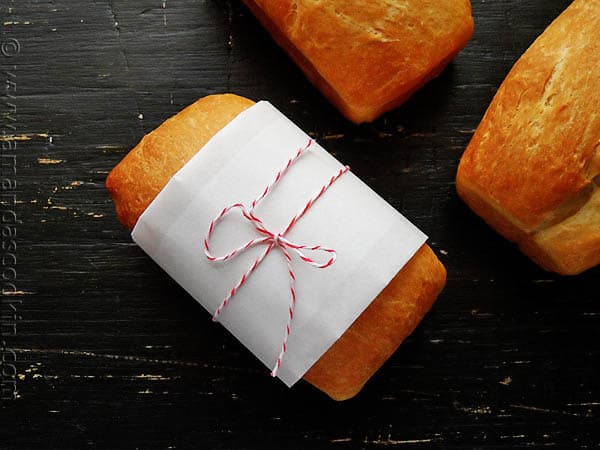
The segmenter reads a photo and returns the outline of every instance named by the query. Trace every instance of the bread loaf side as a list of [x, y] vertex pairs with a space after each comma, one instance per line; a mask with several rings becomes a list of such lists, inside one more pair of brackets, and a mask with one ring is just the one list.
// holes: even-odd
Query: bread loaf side
[[307, 76], [346, 117], [356, 123], [371, 121], [383, 113], [398, 106], [428, 81], [437, 76], [466, 44], [472, 35], [473, 25], [470, 0], [243, 0], [279, 44], [301, 68]]

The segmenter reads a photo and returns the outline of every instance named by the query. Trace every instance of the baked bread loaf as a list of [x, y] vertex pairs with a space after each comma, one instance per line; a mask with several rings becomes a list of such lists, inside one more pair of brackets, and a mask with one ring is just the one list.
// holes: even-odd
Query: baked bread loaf
[[423, 85], [438, 75], [466, 44], [472, 35], [473, 25], [470, 0], [243, 0], [279, 44], [301, 68], [306, 75], [347, 118], [356, 123], [371, 121], [383, 113], [398, 106]]
[[[337, 342], [323, 355], [305, 375], [305, 379], [338, 401], [354, 396], [377, 369], [384, 363], [400, 344], [415, 328], [430, 308], [445, 284], [446, 273], [444, 268], [428, 245], [423, 245], [410, 261], [394, 278]], [[110, 173], [106, 181], [107, 188], [114, 201], [119, 219], [128, 228], [132, 230], [140, 216], [170, 179], [215, 134], [238, 114], [253, 104], [249, 99], [229, 94], [205, 97], [188, 107], [146, 136]]]
[[516, 63], [499, 89], [461, 160], [457, 177], [457, 190], [466, 203], [488, 223], [507, 238], [517, 243], [522, 250], [545, 269], [563, 274], [576, 274], [600, 263], [600, 40], [598, 34], [600, 23], [600, 0], [576, 0], [549, 26]]

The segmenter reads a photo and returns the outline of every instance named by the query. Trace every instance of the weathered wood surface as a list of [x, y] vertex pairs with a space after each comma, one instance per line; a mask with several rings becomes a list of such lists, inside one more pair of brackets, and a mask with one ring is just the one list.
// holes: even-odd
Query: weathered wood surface
[[[34, 1], [0, 0], [0, 34], [5, 55], [1, 55], [3, 154], [16, 154], [17, 203], [10, 207], [18, 215], [16, 265], [3, 260], [3, 270], [15, 269], [17, 294], [2, 297], [3, 312], [17, 310], [16, 335], [11, 334], [13, 318], [3, 318], [4, 370], [10, 376], [11, 350], [15, 352], [17, 399], [3, 401], [0, 411], [0, 449], [59, 448], [372, 448], [397, 446], [411, 448], [597, 448], [600, 440], [600, 309], [597, 268], [575, 278], [561, 278], [541, 271], [466, 209], [456, 197], [453, 180], [458, 160], [500, 82], [520, 54], [569, 2], [565, 0], [473, 1], [476, 30], [473, 40], [446, 71], [401, 108], [369, 125], [353, 126], [338, 115], [272, 41], [239, 0]], [[268, 376], [264, 368], [136, 247], [118, 223], [103, 184], [106, 174], [144, 134], [200, 96], [227, 91], [269, 100], [315, 136], [387, 200], [426, 232], [449, 272], [448, 287], [424, 322], [355, 400], [336, 404], [303, 382], [290, 390]]]

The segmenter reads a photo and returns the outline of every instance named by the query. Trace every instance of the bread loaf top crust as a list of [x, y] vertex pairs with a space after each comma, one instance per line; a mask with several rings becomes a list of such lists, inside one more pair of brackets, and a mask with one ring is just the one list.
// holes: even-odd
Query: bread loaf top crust
[[347, 117], [356, 122], [369, 121], [403, 101], [427, 80], [438, 74], [466, 43], [473, 32], [470, 0], [244, 0], [278, 41], [291, 55], [307, 74], [341, 110]]
[[156, 129], [144, 137], [136, 147], [128, 153], [125, 157], [110, 173], [106, 181], [106, 186], [114, 202], [119, 219], [126, 228], [132, 231], [139, 217], [164, 187], [172, 176], [178, 171], [220, 130], [240, 113], [254, 104], [252, 100], [232, 94], [222, 94], [204, 97], [189, 106], [173, 117], [167, 120]]
[[531, 234], [555, 225], [576, 213], [588, 200], [597, 186], [600, 169], [600, 41], [598, 34], [600, 27], [600, 0], [576, 0], [547, 29], [532, 45], [518, 61], [503, 82], [462, 158], [457, 179], [459, 192], [475, 192], [518, 229]]

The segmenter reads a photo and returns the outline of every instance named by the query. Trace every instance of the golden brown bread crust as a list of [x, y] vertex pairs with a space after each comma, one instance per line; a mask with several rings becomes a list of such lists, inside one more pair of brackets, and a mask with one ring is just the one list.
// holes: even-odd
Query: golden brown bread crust
[[405, 339], [411, 334], [428, 311], [445, 285], [446, 272], [444, 267], [430, 248], [424, 245], [333, 346], [321, 357], [305, 375], [305, 379], [337, 400], [344, 400], [352, 397], [358, 393], [366, 382], [387, 360]]
[[473, 34], [470, 0], [338, 0], [243, 0], [279, 44], [301, 68], [307, 76], [346, 117], [356, 123], [371, 121], [383, 113], [398, 106], [423, 85], [439, 74], [464, 46]]
[[600, 263], [600, 218], [598, 176], [600, 172], [600, 42], [597, 35], [600, 18], [600, 0], [575, 0], [532, 45], [513, 67], [496, 94], [462, 158], [457, 175], [457, 190], [466, 203], [504, 236], [518, 243], [521, 249], [544, 268], [564, 274], [576, 274]]
[[175, 173], [180, 169], [222, 128], [241, 112], [254, 104], [251, 100], [231, 94], [205, 96], [166, 121], [155, 130], [142, 138], [140, 142], [110, 173], [106, 181], [107, 188], [115, 204], [118, 217], [124, 226], [132, 230], [139, 217]]
[[[400, 344], [414, 329], [432, 305], [445, 284], [446, 274], [444, 267], [428, 246], [424, 245], [345, 333], [319, 360], [306, 374], [305, 379], [338, 401], [354, 396], [378, 368], [387, 360]], [[127, 228], [132, 229], [140, 216], [172, 176], [218, 131], [238, 114], [253, 104], [250, 100], [230, 94], [204, 97], [167, 121], [144, 138], [109, 174], [106, 184], [115, 204], [119, 219]]]

